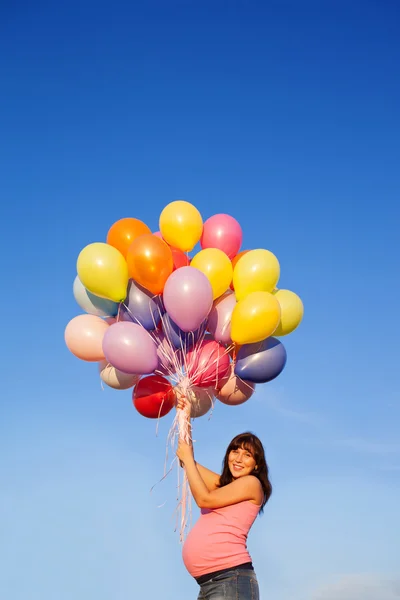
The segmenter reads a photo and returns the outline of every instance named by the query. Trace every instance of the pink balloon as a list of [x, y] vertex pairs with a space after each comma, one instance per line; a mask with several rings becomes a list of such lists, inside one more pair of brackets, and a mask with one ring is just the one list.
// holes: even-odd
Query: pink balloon
[[213, 335], [216, 341], [218, 341], [224, 344], [229, 344], [232, 342], [230, 333], [231, 331], [231, 319], [233, 310], [237, 303], [235, 294], [231, 292], [227, 292], [215, 301], [209, 317], [208, 324], [208, 329]]
[[227, 254], [230, 259], [233, 259], [239, 251], [242, 243], [243, 236], [241, 227], [237, 220], [227, 214], [216, 214], [208, 219], [204, 224], [203, 233], [200, 242], [202, 249], [211, 248], [218, 248]]
[[163, 239], [162, 235], [160, 231], [158, 231], [152, 234], [161, 239]]
[[216, 395], [217, 398], [224, 404], [232, 406], [239, 405], [245, 402], [254, 394], [255, 384], [251, 382], [242, 380], [242, 379], [234, 374], [234, 364], [232, 363], [229, 373], [226, 376], [220, 383], [220, 388]]
[[193, 331], [199, 328], [202, 323], [208, 315], [212, 307], [213, 301], [213, 294], [211, 285], [207, 277], [202, 272], [195, 268], [188, 266], [175, 270], [169, 277], [165, 285], [163, 293], [163, 299], [166, 310], [171, 318], [184, 332]]
[[147, 374], [153, 372], [158, 366], [158, 359], [156, 346], [149, 334], [142, 326], [126, 321], [122, 321], [111, 325], [104, 336], [103, 343], [103, 350], [106, 360], [113, 366], [124, 373], [137, 374]]
[[109, 325], [111, 325], [117, 322], [117, 318], [113, 317], [108, 317], [104, 319]]
[[102, 347], [103, 339], [107, 331], [110, 327], [106, 321], [97, 316], [91, 315], [79, 315], [71, 320], [68, 324], [65, 330], [65, 341], [67, 346], [71, 353], [82, 360], [92, 362], [96, 362], [104, 359], [104, 353]]
[[201, 387], [215, 387], [227, 373], [229, 369], [230, 361], [229, 356], [225, 348], [217, 342], [212, 340], [204, 340], [188, 351], [186, 356], [187, 374], [192, 384]]

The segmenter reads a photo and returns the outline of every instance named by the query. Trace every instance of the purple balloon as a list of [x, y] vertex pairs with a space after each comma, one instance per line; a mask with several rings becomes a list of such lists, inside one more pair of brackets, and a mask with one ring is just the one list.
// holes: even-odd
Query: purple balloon
[[277, 377], [285, 367], [287, 356], [286, 351], [282, 343], [276, 338], [271, 337], [256, 343], [243, 345], [238, 352], [237, 359], [234, 371], [236, 375], [245, 380], [255, 383], [265, 383], [270, 381]]
[[208, 315], [212, 307], [213, 301], [213, 294], [211, 285], [208, 279], [202, 272], [195, 268], [189, 266], [180, 268], [173, 272], [169, 277], [165, 285], [163, 295], [164, 304], [168, 313], [177, 326], [185, 332], [193, 331], [197, 330]]
[[233, 292], [228, 292], [215, 301], [208, 320], [208, 329], [213, 335], [215, 340], [224, 344], [229, 344], [232, 342], [230, 332], [231, 334], [231, 319], [233, 310], [237, 303], [235, 295]]
[[158, 331], [154, 333], [158, 359], [158, 366], [157, 371], [166, 376], [169, 376], [177, 371], [182, 365], [182, 353], [177, 350], [170, 344], [165, 336], [162, 332]]
[[162, 300], [159, 296], [155, 296], [132, 279], [129, 281], [127, 297], [121, 306], [119, 314], [119, 320], [126, 321], [130, 321], [134, 323], [142, 325], [146, 330], [151, 331], [157, 327], [163, 312]]
[[111, 325], [106, 332], [103, 339], [103, 350], [106, 360], [115, 368], [125, 373], [134, 374], [148, 374], [157, 369], [158, 363], [158, 359], [156, 346], [149, 334], [142, 326], [133, 323], [121, 321]]
[[163, 316], [162, 323], [162, 328], [165, 336], [170, 343], [177, 349], [189, 350], [205, 333], [207, 325], [205, 320], [198, 329], [194, 331], [185, 332], [177, 326], [167, 313]]

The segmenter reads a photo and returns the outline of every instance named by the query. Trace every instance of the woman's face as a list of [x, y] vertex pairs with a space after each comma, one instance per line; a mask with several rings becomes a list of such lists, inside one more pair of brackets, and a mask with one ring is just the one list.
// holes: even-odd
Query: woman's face
[[254, 470], [256, 466], [256, 462], [254, 458], [252, 453], [248, 450], [242, 447], [234, 450], [231, 450], [228, 457], [228, 465], [231, 473], [234, 479], [247, 475], [251, 474]]

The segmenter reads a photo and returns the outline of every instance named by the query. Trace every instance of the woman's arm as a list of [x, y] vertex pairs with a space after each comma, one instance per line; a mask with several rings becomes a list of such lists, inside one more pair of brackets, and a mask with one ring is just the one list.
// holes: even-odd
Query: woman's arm
[[[217, 489], [219, 485], [220, 480], [220, 476], [216, 473], [208, 469], [200, 464], [196, 462], [197, 468], [205, 484], [209, 491]], [[187, 411], [189, 417], [190, 415], [190, 405], [184, 397], [179, 397], [177, 404], [177, 409]], [[190, 444], [193, 448], [193, 446], [191, 439], [191, 424], [189, 421], [189, 426]]]
[[212, 490], [208, 489], [201, 476], [193, 456], [193, 451], [191, 446], [181, 441], [180, 440], [177, 455], [184, 464], [192, 494], [199, 508], [219, 508], [247, 500], [252, 500], [261, 505], [262, 501], [263, 493], [260, 481], [256, 477], [249, 475], [238, 479], [224, 487]]
[[213, 491], [219, 487], [220, 476], [216, 473], [203, 466], [196, 461], [195, 463], [200, 475], [209, 491]]

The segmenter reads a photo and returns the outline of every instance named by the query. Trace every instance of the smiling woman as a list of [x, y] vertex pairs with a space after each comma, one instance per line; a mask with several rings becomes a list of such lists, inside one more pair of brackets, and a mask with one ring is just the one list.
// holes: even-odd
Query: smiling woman
[[[177, 455], [185, 469], [193, 497], [201, 510], [200, 518], [190, 532], [183, 547], [183, 558], [186, 568], [200, 586], [199, 600], [258, 600], [259, 596], [258, 583], [246, 544], [248, 533], [258, 514], [262, 511], [272, 492], [264, 450], [261, 442], [253, 433], [244, 433], [235, 437], [230, 443], [225, 454], [221, 476], [196, 463], [194, 458], [192, 445], [180, 440]], [[178, 408], [188, 408], [182, 399]]]

